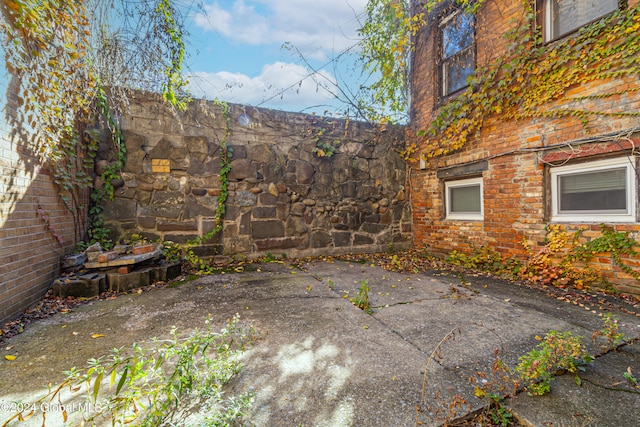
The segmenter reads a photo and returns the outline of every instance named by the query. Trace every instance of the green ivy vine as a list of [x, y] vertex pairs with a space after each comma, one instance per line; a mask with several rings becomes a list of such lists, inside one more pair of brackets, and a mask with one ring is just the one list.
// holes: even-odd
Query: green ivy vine
[[[503, 36], [508, 40], [507, 55], [488, 65], [478, 67], [466, 90], [439, 109], [436, 116], [425, 129], [418, 131], [418, 136], [426, 138], [423, 155], [427, 157], [434, 157], [451, 153], [463, 147], [469, 139], [477, 135], [482, 128], [486, 119], [497, 114], [504, 120], [575, 117], [579, 119], [586, 131], [595, 117], [640, 116], [639, 111], [612, 111], [584, 107], [578, 102], [588, 98], [612, 98], [622, 93], [617, 91], [584, 97], [573, 97], [568, 94], [571, 87], [609, 79], [640, 75], [640, 4], [627, 9], [621, 9], [579, 30], [574, 36], [549, 44], [543, 44], [541, 31], [536, 28], [536, 17], [532, 2], [524, 0], [522, 4], [525, 12], [522, 21]], [[567, 107], [548, 107], [550, 103], [560, 100], [570, 103]], [[469, 11], [476, 12], [483, 2], [478, 2]]]
[[[110, 110], [108, 100], [103, 88], [100, 87], [97, 92], [96, 99], [96, 109], [100, 114], [103, 119], [103, 124], [109, 132], [115, 153], [115, 161], [111, 162], [105, 166], [104, 170], [100, 177], [102, 182], [102, 186], [94, 186], [91, 193], [91, 205], [88, 212], [90, 219], [87, 231], [89, 244], [100, 243], [103, 248], [110, 248], [112, 245], [109, 235], [110, 231], [105, 225], [103, 216], [105, 200], [113, 200], [115, 189], [113, 185], [114, 180], [118, 179], [126, 161], [126, 148], [123, 135], [119, 125]], [[98, 130], [93, 130], [88, 132], [87, 137], [89, 144], [98, 144]]]
[[623, 261], [622, 256], [626, 256], [632, 259], [640, 259], [640, 243], [632, 238], [629, 232], [617, 232], [611, 227], [604, 224], [600, 224], [601, 236], [580, 245], [573, 247], [568, 255], [569, 261], [582, 261], [586, 263], [593, 259], [596, 254], [603, 253], [607, 253], [611, 255], [616, 266], [640, 282], [640, 272], [635, 269]]
[[215, 225], [210, 231], [203, 235], [199, 236], [183, 245], [171, 242], [164, 242], [165, 251], [165, 255], [169, 255], [175, 259], [178, 253], [181, 255], [191, 268], [203, 273], [210, 273], [214, 271], [213, 267], [208, 261], [201, 258], [193, 251], [193, 248], [209, 240], [223, 229], [223, 225], [224, 215], [226, 211], [226, 203], [229, 192], [229, 184], [228, 175], [231, 170], [231, 159], [233, 152], [233, 148], [228, 145], [228, 140], [231, 134], [231, 119], [228, 104], [221, 101], [215, 100], [213, 104], [222, 109], [222, 114], [225, 119], [225, 125], [224, 134], [220, 142], [220, 170], [219, 175], [220, 189], [217, 198], [217, 204], [215, 216]]
[[[0, 41], [4, 49], [6, 66], [11, 78], [10, 89], [17, 102], [14, 109], [8, 109], [10, 124], [20, 135], [19, 139], [29, 153], [34, 155], [40, 164], [49, 169], [63, 205], [73, 214], [77, 241], [83, 240], [85, 229], [93, 241], [106, 241], [108, 233], [101, 218], [103, 198], [113, 196], [112, 180], [120, 175], [125, 155], [121, 132], [110, 111], [122, 112], [129, 104], [126, 88], [117, 88], [107, 97], [102, 87], [104, 77], [107, 85], [115, 86], [124, 82], [136, 87], [141, 78], [150, 79], [158, 75], [163, 78], [163, 99], [176, 109], [185, 110], [189, 98], [182, 95], [187, 82], [181, 74], [185, 53], [183, 25], [178, 19], [180, 15], [169, 0], [148, 3], [123, 0], [117, 10], [138, 23], [135, 31], [121, 32], [122, 20], [112, 24], [102, 18], [112, 13], [103, 13], [101, 8], [115, 10], [112, 2], [81, 2], [74, 0], [47, 2], [35, 0], [5, 0], [0, 5]], [[96, 221], [86, 226], [87, 201], [93, 181], [94, 160], [98, 149], [98, 140], [89, 129], [104, 118], [116, 145], [117, 159], [103, 174], [105, 187], [91, 194], [90, 217]], [[122, 49], [107, 49], [102, 43], [124, 43], [147, 61], [141, 72], [128, 65], [121, 67], [128, 74], [109, 81], [110, 70], [123, 62], [119, 55]], [[103, 36], [108, 40], [98, 41]], [[159, 64], [165, 67], [153, 68]]]

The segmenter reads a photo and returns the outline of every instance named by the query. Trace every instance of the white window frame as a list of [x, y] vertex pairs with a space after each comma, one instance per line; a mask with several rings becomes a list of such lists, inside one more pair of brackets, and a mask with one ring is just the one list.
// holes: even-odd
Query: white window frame
[[[638, 196], [636, 175], [635, 173], [636, 157], [631, 156], [590, 162], [556, 167], [550, 168], [551, 190], [551, 205], [552, 209], [551, 220], [558, 222], [637, 222], [637, 202]], [[622, 167], [626, 168], [626, 182], [627, 186], [626, 201], [627, 209], [626, 213], [608, 213], [601, 211], [590, 213], [582, 213], [578, 214], [562, 213], [559, 210], [559, 197], [558, 178], [565, 175], [570, 175], [578, 173], [602, 171], [609, 169], [618, 169]]]
[[[577, 30], [582, 27], [600, 19], [604, 16], [614, 12], [612, 11], [597, 17], [590, 21], [583, 24], [578, 25], [574, 28], [562, 34], [554, 34], [553, 31], [553, 0], [543, 0], [543, 15], [544, 23], [543, 27], [544, 33], [544, 42], [550, 42], [559, 39]], [[619, 1], [618, 4], [614, 10], [615, 11], [619, 6]]]
[[[445, 195], [446, 219], [463, 220], [471, 220], [475, 221], [484, 219], [484, 204], [483, 181], [483, 177], [472, 178], [455, 180], [445, 182]], [[480, 212], [452, 212], [451, 210], [450, 189], [464, 187], [475, 186], [479, 184], [480, 198]]]

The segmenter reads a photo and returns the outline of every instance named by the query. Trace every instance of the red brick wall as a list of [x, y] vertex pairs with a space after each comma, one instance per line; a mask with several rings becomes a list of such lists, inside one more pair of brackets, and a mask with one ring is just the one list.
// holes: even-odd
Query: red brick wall
[[[637, 117], [602, 117], [594, 120], [588, 130], [584, 129], [580, 120], [571, 118], [553, 119], [546, 118], [505, 122], [495, 117], [486, 122], [479, 136], [469, 140], [464, 148], [453, 154], [423, 161], [422, 166], [417, 156], [411, 163], [410, 182], [414, 227], [414, 242], [417, 247], [425, 246], [434, 253], [446, 254], [454, 250], [469, 252], [473, 247], [488, 246], [507, 256], [524, 256], [523, 238], [542, 244], [549, 215], [545, 174], [547, 167], [545, 161], [562, 160], [563, 153], [571, 152], [573, 158], [587, 156], [591, 159], [616, 152], [620, 155], [628, 155], [632, 151], [630, 141], [607, 142], [597, 137], [638, 128], [640, 121]], [[426, 128], [437, 112], [438, 100], [436, 89], [437, 75], [435, 62], [437, 25], [424, 27], [416, 39], [416, 50], [412, 63], [412, 117], [408, 143], [414, 142], [420, 147], [425, 141], [414, 136], [416, 130]], [[484, 189], [484, 221], [445, 220], [444, 193], [444, 181], [436, 176], [439, 169], [487, 159], [489, 167], [482, 173]], [[511, 19], [520, 17], [523, 12], [520, 0], [507, 2], [486, 2], [477, 16], [477, 64], [484, 64], [504, 52], [505, 44], [501, 37]], [[589, 108], [589, 103], [597, 103], [598, 109], [614, 109], [618, 111], [640, 111], [640, 93], [628, 90], [640, 87], [636, 76], [570, 88], [572, 97], [615, 91], [628, 92], [614, 97], [584, 101], [584, 107]], [[640, 283], [629, 277], [608, 261], [602, 264], [606, 278], [619, 284], [619, 289], [640, 293]], [[599, 224], [565, 224], [570, 231], [580, 227], [587, 228], [586, 239], [599, 236]], [[631, 231], [634, 238], [640, 241], [640, 223], [610, 224], [620, 231]], [[640, 146], [638, 135], [632, 133], [634, 147]], [[558, 100], [552, 107], [563, 105]]]
[[[15, 143], [10, 141], [11, 130], [5, 120], [0, 120], [0, 325], [20, 314], [23, 310], [39, 300], [44, 294], [58, 274], [60, 257], [75, 247], [75, 227], [73, 217], [59, 201], [58, 194], [47, 171], [42, 169], [35, 158], [29, 154], [24, 139], [17, 138]], [[62, 244], [57, 240], [43, 219], [44, 214], [48, 216], [50, 225], [62, 239]], [[3, 102], [4, 111], [11, 111], [13, 96], [8, 96], [9, 102]], [[6, 87], [0, 83], [1, 92], [6, 94]]]

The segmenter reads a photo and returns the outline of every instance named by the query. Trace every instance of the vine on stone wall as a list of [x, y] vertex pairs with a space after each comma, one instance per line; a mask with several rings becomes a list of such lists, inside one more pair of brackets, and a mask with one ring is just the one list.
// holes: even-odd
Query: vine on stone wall
[[[98, 140], [84, 131], [104, 119], [113, 134], [118, 159], [105, 173], [105, 195], [112, 193], [111, 178], [118, 173], [124, 161], [124, 147], [118, 125], [109, 112], [111, 106], [120, 112], [129, 104], [125, 91], [118, 91], [119, 95], [107, 97], [102, 88], [101, 74], [110, 72], [100, 68], [101, 62], [113, 67], [123, 64], [117, 52], [110, 63], [108, 57], [113, 51], [92, 44], [96, 35], [92, 31], [117, 39], [95, 10], [88, 11], [86, 2], [63, 0], [44, 2], [36, 0], [7, 0], [0, 3], [0, 30], [7, 68], [11, 75], [10, 95], [17, 98], [15, 109], [9, 109], [11, 124], [18, 134], [18, 141], [37, 157], [38, 162], [49, 169], [59, 192], [60, 199], [73, 215], [78, 240], [84, 237], [88, 190], [93, 182], [93, 163], [98, 147]], [[141, 46], [146, 47], [141, 55], [153, 56], [153, 65], [168, 63], [164, 71], [163, 99], [177, 109], [184, 109], [188, 100], [177, 96], [187, 83], [182, 76], [182, 65], [185, 53], [182, 26], [176, 19], [177, 13], [170, 0], [159, 0], [158, 4], [122, 1], [124, 5], [133, 7], [137, 13], [151, 15], [154, 19], [139, 19], [139, 26], [149, 25], [156, 37], [146, 37], [140, 46], [133, 41], [141, 36], [133, 30], [131, 43], [121, 47], [132, 51]], [[91, 5], [113, 9], [113, 3], [97, 1]], [[99, 223], [91, 225], [94, 240], [103, 224]], [[95, 208], [102, 196], [95, 192], [92, 196]], [[144, 77], [148, 78], [157, 70], [148, 68]], [[116, 84], [129, 80], [121, 78], [107, 83]], [[170, 59], [158, 58], [157, 51]], [[94, 211], [94, 217], [99, 218], [98, 212]], [[127, 64], [123, 68], [131, 72]]]
[[[525, 12], [521, 21], [503, 36], [508, 40], [507, 55], [488, 65], [478, 67], [467, 88], [463, 93], [440, 108], [435, 119], [425, 129], [418, 132], [418, 136], [427, 138], [423, 153], [424, 157], [434, 157], [451, 153], [463, 147], [469, 139], [479, 134], [487, 117], [499, 114], [502, 120], [517, 120], [543, 117], [550, 118], [574, 117], [580, 119], [587, 133], [594, 119], [602, 116], [615, 117], [631, 116], [640, 117], [640, 112], [634, 111], [599, 109], [595, 105], [587, 109], [580, 101], [591, 98], [611, 98], [633, 92], [636, 88], [622, 92], [618, 91], [583, 97], [571, 97], [567, 92], [573, 87], [599, 81], [640, 75], [640, 6], [619, 10], [581, 29], [574, 36], [549, 44], [543, 44], [541, 31], [535, 27], [536, 17], [531, 1], [522, 1]], [[554, 101], [564, 101], [564, 106], [551, 106]], [[471, 11], [477, 10], [481, 1]]]
[[223, 222], [229, 190], [228, 189], [229, 184], [228, 175], [231, 170], [231, 157], [233, 153], [233, 148], [228, 145], [228, 140], [231, 134], [231, 120], [228, 103], [216, 100], [215, 99], [214, 104], [221, 108], [225, 123], [224, 135], [220, 141], [220, 166], [219, 179], [220, 185], [214, 222], [214, 227], [207, 233], [192, 240], [190, 240], [184, 245], [172, 242], [164, 242], [165, 252], [171, 254], [175, 257], [179, 254], [191, 268], [201, 273], [210, 273], [214, 271], [213, 266], [208, 261], [201, 258], [194, 252], [192, 248], [206, 242], [212, 238], [223, 229]]

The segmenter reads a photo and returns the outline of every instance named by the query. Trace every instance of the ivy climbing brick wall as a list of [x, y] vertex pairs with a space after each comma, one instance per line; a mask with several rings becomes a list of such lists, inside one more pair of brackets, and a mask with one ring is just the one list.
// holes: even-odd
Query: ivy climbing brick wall
[[75, 224], [72, 216], [61, 203], [57, 191], [47, 170], [42, 168], [31, 152], [27, 141], [16, 128], [11, 125], [11, 117], [15, 116], [15, 107], [19, 99], [14, 91], [8, 90], [9, 81], [6, 77], [0, 80], [0, 91], [6, 95], [1, 103], [3, 114], [0, 120], [0, 326], [40, 299], [58, 275], [60, 257], [75, 248]]
[[[640, 242], [640, 212], [635, 212], [636, 222], [607, 222], [606, 216], [580, 222], [556, 221], [552, 218], [551, 203], [552, 196], [550, 172], [559, 166], [613, 158], [625, 158], [634, 164], [636, 184], [638, 180], [638, 148], [640, 144], [640, 85], [637, 62], [630, 70], [599, 79], [589, 77], [588, 73], [607, 72], [600, 64], [614, 64], [609, 54], [602, 62], [590, 61], [571, 77], [576, 83], [570, 84], [560, 96], [534, 107], [528, 117], [524, 108], [527, 92], [516, 96], [523, 104], [509, 111], [501, 101], [488, 97], [487, 110], [479, 130], [471, 133], [461, 147], [448, 154], [435, 153], [433, 134], [411, 137], [407, 145], [415, 144], [410, 165], [414, 242], [417, 247], [425, 246], [434, 253], [447, 254], [454, 250], [467, 253], [484, 246], [497, 251], [505, 258], [513, 256], [526, 260], [523, 238], [531, 242], [536, 251], [543, 247], [548, 224], [562, 224], [569, 233], [583, 229], [581, 243], [601, 237], [600, 226], [601, 221]], [[438, 40], [438, 16], [430, 16], [430, 23], [418, 35], [412, 65], [412, 117], [410, 135], [429, 127], [441, 108], [455, 102], [456, 96], [446, 99], [439, 97]], [[522, 22], [524, 11], [520, 0], [502, 2], [485, 2], [476, 15], [477, 67], [498, 63], [496, 58], [505, 57], [510, 42], [503, 37], [512, 24]], [[446, 217], [445, 184], [466, 178], [482, 178], [484, 215], [483, 220], [463, 220]], [[620, 290], [640, 294], [640, 282], [613, 263], [611, 253], [596, 254], [592, 265], [602, 271], [603, 276]], [[637, 16], [623, 33], [622, 41], [637, 37], [640, 27], [637, 1], [628, 2], [627, 10]], [[549, 52], [580, 36], [575, 34], [561, 40], [539, 46], [546, 61], [559, 61]], [[546, 114], [563, 108], [599, 112], [589, 116], [586, 127], [580, 116]], [[518, 64], [538, 72], [525, 76], [524, 84], [535, 78], [541, 85], [549, 84], [541, 70], [544, 64]], [[494, 94], [496, 99], [502, 94], [517, 93], [518, 80], [507, 80], [511, 86], [499, 87]], [[594, 52], [606, 45], [595, 46], [586, 34], [582, 52]], [[626, 257], [625, 263], [640, 272], [640, 260]], [[473, 116], [470, 107], [465, 114], [453, 110], [452, 117], [466, 119]], [[516, 70], [498, 75], [497, 81], [515, 74]], [[551, 92], [548, 88], [540, 86], [539, 98]], [[524, 115], [515, 118], [504, 116], [516, 112]], [[562, 81], [562, 74], [555, 73], [556, 82]], [[533, 49], [532, 45], [523, 45], [523, 49]], [[487, 88], [477, 87], [479, 93]], [[633, 196], [638, 203], [638, 193]]]
[[220, 174], [221, 145], [229, 146], [231, 170], [228, 175], [228, 193], [222, 231], [193, 251], [202, 256], [242, 254], [249, 256], [271, 253], [276, 256], [328, 255], [357, 251], [387, 251], [391, 247], [401, 249], [411, 246], [411, 216], [405, 188], [405, 164], [398, 154], [404, 144], [404, 129], [390, 127], [381, 130], [361, 123], [319, 118], [315, 116], [231, 105], [227, 116], [215, 103], [199, 101], [193, 103], [185, 113], [172, 114], [154, 96], [138, 94], [131, 104], [131, 115], [122, 121], [127, 151], [127, 161], [113, 201], [106, 204], [104, 217], [115, 241], [136, 233], [154, 241], [169, 241], [183, 243], [205, 234], [215, 226], [218, 197], [221, 191]]

